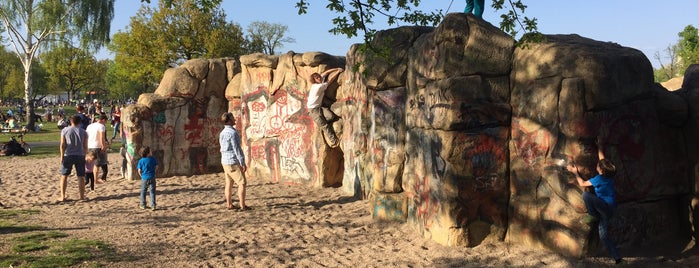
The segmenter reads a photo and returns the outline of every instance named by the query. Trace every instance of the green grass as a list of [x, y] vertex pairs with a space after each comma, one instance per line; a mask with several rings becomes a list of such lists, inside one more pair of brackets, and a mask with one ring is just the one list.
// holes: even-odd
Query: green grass
[[68, 234], [55, 231], [47, 231], [47, 228], [37, 226], [19, 225], [18, 222], [23, 220], [27, 215], [40, 213], [32, 210], [1, 210], [0, 215], [0, 248], [0, 267], [68, 267], [77, 265], [91, 267], [100, 267], [113, 262], [117, 262], [125, 256], [118, 256], [113, 248], [104, 242], [97, 240], [90, 240], [70, 238]]
[[[37, 158], [54, 157], [59, 155], [59, 148], [58, 143], [60, 140], [60, 129], [57, 128], [57, 122], [47, 122], [36, 122], [37, 125], [42, 123], [42, 127], [41, 131], [33, 132], [27, 132], [23, 137], [25, 142], [29, 144], [32, 149], [31, 153], [25, 158]], [[18, 137], [18, 133], [0, 133], [0, 142], [8, 142], [12, 136]], [[114, 142], [110, 146], [112, 152], [118, 151], [121, 145], [121, 139], [115, 139]], [[32, 143], [43, 142], [49, 142], [51, 141], [56, 142], [55, 145], [37, 147], [32, 145]], [[70, 116], [76, 113], [75, 107], [66, 106], [65, 111], [66, 115]], [[113, 128], [111, 124], [107, 122], [106, 126], [107, 130], [107, 137], [110, 138], [113, 134]], [[37, 114], [43, 114], [45, 110], [41, 109], [37, 109]], [[7, 107], [1, 107], [0, 111], [7, 112]], [[0, 156], [0, 160], [4, 158]]]

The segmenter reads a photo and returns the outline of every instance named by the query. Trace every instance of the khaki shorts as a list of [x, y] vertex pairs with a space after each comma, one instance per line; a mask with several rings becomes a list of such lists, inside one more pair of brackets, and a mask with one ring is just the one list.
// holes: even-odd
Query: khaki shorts
[[246, 184], [246, 180], [245, 175], [241, 170], [241, 166], [236, 164], [234, 165], [225, 165], [225, 164], [221, 166], [223, 166], [224, 174], [226, 180], [231, 180], [235, 182], [238, 186], [245, 186]]

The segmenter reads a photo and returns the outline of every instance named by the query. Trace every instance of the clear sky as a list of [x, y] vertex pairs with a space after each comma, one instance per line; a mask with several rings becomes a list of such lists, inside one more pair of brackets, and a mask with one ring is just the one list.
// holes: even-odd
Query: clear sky
[[[539, 31], [545, 34], [576, 34], [596, 40], [612, 42], [641, 50], [656, 68], [660, 66], [654, 55], [659, 52], [664, 56], [664, 51], [669, 45], [677, 43], [679, 32], [689, 25], [699, 28], [699, 0], [634, 1], [630, 0], [546, 0], [523, 0], [527, 7], [525, 16], [538, 18]], [[282, 53], [292, 50], [298, 53], [313, 51], [320, 51], [336, 55], [345, 55], [352, 44], [362, 42], [361, 38], [348, 39], [344, 36], [335, 36], [327, 31], [332, 27], [331, 19], [336, 16], [324, 7], [328, 0], [309, 0], [310, 6], [307, 14], [298, 15], [295, 6], [296, 0], [257, 0], [253, 1], [231, 0], [223, 0], [223, 7], [228, 20], [238, 24], [244, 29], [253, 21], [263, 21], [286, 25], [289, 29], [287, 36], [296, 39], [295, 43], [287, 44], [277, 52]], [[112, 33], [125, 29], [140, 4], [140, 0], [116, 0], [115, 5], [115, 17], [112, 24]], [[421, 0], [421, 10], [440, 10], [444, 13], [451, 12], [463, 12], [466, 0]], [[499, 26], [501, 11], [497, 12], [490, 7], [491, 0], [485, 0], [486, 6], [483, 18], [495, 26]], [[374, 27], [380, 29], [390, 28], [377, 16], [376, 21], [382, 21]], [[101, 58], [114, 57], [103, 51], [96, 57]]]

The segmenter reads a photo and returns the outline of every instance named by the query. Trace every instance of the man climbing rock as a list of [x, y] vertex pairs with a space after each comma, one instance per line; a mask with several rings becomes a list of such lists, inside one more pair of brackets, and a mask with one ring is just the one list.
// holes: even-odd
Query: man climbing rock
[[[311, 74], [310, 81], [312, 84], [308, 93], [307, 108], [316, 125], [321, 128], [326, 142], [329, 146], [334, 148], [339, 145], [339, 141], [333, 128], [330, 123], [336, 121], [339, 117], [332, 112], [324, 103], [325, 92], [329, 84], [334, 83], [337, 79], [343, 70], [342, 68], [335, 68], [324, 71], [322, 74], [316, 73]], [[326, 113], [332, 116], [330, 118], [326, 118]]]

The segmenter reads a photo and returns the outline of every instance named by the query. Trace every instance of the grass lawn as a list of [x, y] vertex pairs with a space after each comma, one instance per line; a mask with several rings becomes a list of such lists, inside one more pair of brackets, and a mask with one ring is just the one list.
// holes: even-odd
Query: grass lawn
[[31, 210], [0, 210], [0, 236], [2, 240], [0, 244], [0, 267], [69, 267], [78, 265], [82, 267], [100, 267], [124, 257], [116, 255], [115, 251], [107, 244], [101, 241], [70, 238], [67, 234], [63, 233], [40, 226], [26, 225], [20, 224], [27, 215], [39, 214], [39, 211]]
[[[30, 154], [26, 157], [32, 158], [43, 157], [54, 157], [59, 155], [59, 148], [58, 143], [60, 140], [60, 129], [58, 129], [56, 121], [50, 122], [46, 122], [45, 120], [42, 122], [36, 122], [37, 126], [41, 123], [42, 127], [41, 131], [33, 132], [27, 132], [24, 136], [24, 141], [28, 143], [32, 149]], [[0, 142], [4, 143], [9, 141], [12, 136], [18, 137], [18, 133], [0, 133]], [[118, 151], [121, 145], [121, 139], [116, 138], [110, 146], [111, 152]], [[106, 125], [108, 139], [112, 136], [114, 131], [112, 125], [108, 122]], [[66, 106], [65, 113], [70, 116], [76, 113], [75, 107], [70, 107]], [[45, 110], [41, 109], [37, 109], [36, 114], [43, 114]], [[0, 111], [7, 112], [7, 107], [1, 107]], [[45, 142], [53, 142], [56, 144], [45, 145]], [[42, 146], [33, 145], [33, 143], [42, 143]], [[0, 157], [1, 160], [4, 157]]]

